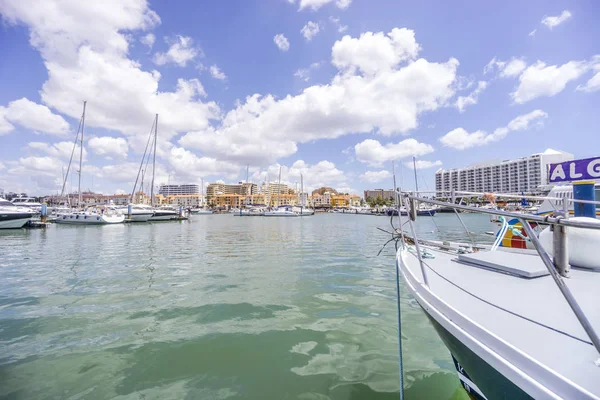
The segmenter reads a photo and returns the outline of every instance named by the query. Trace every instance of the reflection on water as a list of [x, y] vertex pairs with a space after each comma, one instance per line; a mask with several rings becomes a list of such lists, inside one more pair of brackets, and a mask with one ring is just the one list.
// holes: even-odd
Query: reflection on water
[[[52, 398], [87, 399], [121, 398], [368, 399], [396, 399], [398, 395], [397, 331], [393, 247], [389, 246], [379, 257], [374, 257], [388, 237], [375, 227], [389, 227], [389, 218], [330, 214], [296, 219], [236, 218], [229, 215], [202, 215], [185, 222], [86, 227], [53, 226], [45, 230], [0, 232], [0, 397], [20, 399]], [[449, 355], [415, 301], [402, 290], [404, 368], [407, 399], [465, 399], [459, 387]], [[439, 237], [438, 227], [449, 237], [465, 239], [454, 215], [435, 216], [436, 227], [429, 218], [420, 219], [417, 230], [431, 237]], [[477, 234], [491, 229], [485, 217], [465, 215], [466, 224]]]

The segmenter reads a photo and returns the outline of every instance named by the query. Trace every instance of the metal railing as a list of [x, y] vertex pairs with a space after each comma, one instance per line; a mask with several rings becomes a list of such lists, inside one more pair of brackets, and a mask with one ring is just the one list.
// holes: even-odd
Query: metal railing
[[[568, 252], [566, 227], [590, 229], [600, 229], [600, 224], [583, 221], [573, 221], [568, 219], [568, 202], [580, 202], [596, 204], [600, 204], [600, 202], [576, 200], [571, 198], [553, 198], [534, 196], [528, 196], [532, 198], [561, 200], [563, 205], [562, 215], [554, 216], [544, 216], [489, 209], [440, 201], [421, 197], [411, 194], [404, 194], [404, 204], [410, 216], [410, 207], [417, 207], [418, 201], [454, 209], [465, 230], [469, 233], [457, 210], [470, 211], [485, 214], [514, 218], [520, 221], [531, 242], [540, 256], [550, 274], [598, 353], [600, 354], [600, 338], [582, 310], [563, 278], [567, 275], [569, 266], [568, 261]], [[552, 258], [545, 250], [529, 222], [535, 222], [549, 224], [553, 230], [554, 257]], [[420, 250], [419, 242], [414, 225], [410, 217], [408, 217], [425, 285], [429, 287], [424, 264]], [[475, 195], [485, 195], [484, 193], [470, 192], [460, 192]], [[512, 195], [505, 196], [501, 195], [495, 195], [499, 197], [507, 197]]]

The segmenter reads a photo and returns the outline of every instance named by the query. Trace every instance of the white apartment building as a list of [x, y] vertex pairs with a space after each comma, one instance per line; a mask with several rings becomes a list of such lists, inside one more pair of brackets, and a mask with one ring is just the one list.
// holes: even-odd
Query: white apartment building
[[161, 185], [159, 189], [159, 194], [164, 196], [177, 195], [189, 195], [196, 194], [200, 193], [200, 189], [199, 185], [195, 184], [185, 184], [181, 185]]
[[462, 191], [512, 193], [535, 193], [541, 191], [541, 186], [548, 184], [548, 164], [574, 160], [574, 155], [565, 152], [548, 149], [544, 152], [517, 159], [486, 163], [481, 163], [467, 167], [448, 170], [440, 169], [435, 173], [437, 197], [446, 197], [451, 190]]

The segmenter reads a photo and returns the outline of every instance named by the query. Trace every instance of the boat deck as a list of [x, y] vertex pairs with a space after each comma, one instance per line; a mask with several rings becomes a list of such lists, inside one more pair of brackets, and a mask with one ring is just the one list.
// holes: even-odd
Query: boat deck
[[[436, 308], [472, 336], [511, 362], [526, 375], [560, 397], [571, 398], [600, 398], [600, 366], [595, 364], [600, 357], [566, 301], [550, 275], [526, 278], [460, 262], [458, 253], [425, 246], [436, 258], [424, 258], [430, 293], [423, 293], [433, 299], [441, 300]], [[600, 331], [600, 273], [587, 270], [573, 268], [566, 283], [596, 331]], [[405, 274], [409, 283], [419, 292], [427, 292], [426, 287], [419, 285], [424, 281], [414, 247], [399, 253], [399, 265], [403, 265], [411, 274]], [[538, 269], [542, 259], [533, 252], [524, 249], [520, 254], [499, 252], [493, 257], [501, 259], [505, 254], [508, 268], [531, 264], [530, 272]]]

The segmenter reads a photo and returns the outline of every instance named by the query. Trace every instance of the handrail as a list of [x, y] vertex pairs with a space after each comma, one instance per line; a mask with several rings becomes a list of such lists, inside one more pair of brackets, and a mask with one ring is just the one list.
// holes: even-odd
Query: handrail
[[592, 229], [600, 229], [600, 224], [591, 223], [583, 221], [573, 221], [569, 219], [563, 219], [554, 217], [519, 213], [500, 210], [485, 209], [480, 207], [474, 207], [465, 205], [461, 205], [430, 199], [420, 197], [409, 194], [407, 197], [414, 200], [427, 203], [466, 211], [470, 211], [492, 215], [500, 215], [508, 217], [549, 224], [583, 228]]
[[[453, 192], [456, 195], [465, 195], [478, 196], [482, 197], [487, 194], [492, 193], [497, 197], [502, 198], [526, 199], [543, 200], [557, 200], [561, 201], [565, 199], [562, 197], [542, 196], [526, 195], [506, 193], [486, 192], [458, 191], [454, 191], [442, 190], [440, 191], [419, 191], [418, 194], [436, 194], [441, 193], [450, 195], [448, 196], [449, 198]], [[568, 202], [576, 203], [593, 204], [600, 205], [600, 201], [592, 200], [584, 200], [569, 198], [567, 198]]]

